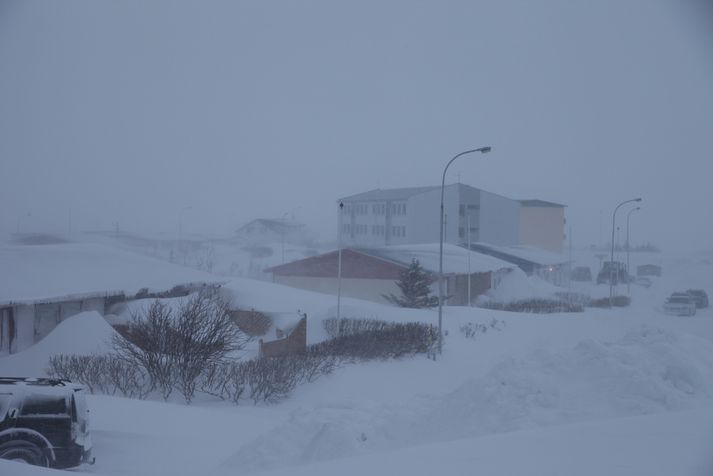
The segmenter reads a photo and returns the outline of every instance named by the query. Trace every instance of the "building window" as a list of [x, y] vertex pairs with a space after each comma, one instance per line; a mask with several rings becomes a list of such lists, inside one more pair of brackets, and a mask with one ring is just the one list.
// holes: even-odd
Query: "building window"
[[465, 231], [463, 227], [459, 227], [459, 233], [458, 231], [459, 237], [460, 238], [464, 238], [465, 234]]
[[466, 208], [464, 204], [460, 204], [459, 207], [459, 216], [463, 217], [464, 215], [465, 217], [465, 212]]
[[468, 210], [475, 210], [480, 209], [480, 205], [474, 204], [470, 204], [468, 205], [467, 206]]

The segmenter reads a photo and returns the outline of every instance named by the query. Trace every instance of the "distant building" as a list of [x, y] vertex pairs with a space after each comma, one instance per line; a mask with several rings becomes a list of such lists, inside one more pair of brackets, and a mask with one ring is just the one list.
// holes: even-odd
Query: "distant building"
[[[390, 302], [382, 296], [390, 294], [401, 295], [396, 283], [400, 278], [400, 273], [408, 268], [413, 259], [417, 259], [425, 270], [437, 277], [439, 256], [439, 243], [434, 244], [406, 245], [376, 248], [347, 248], [342, 250], [342, 277], [341, 292], [344, 296], [384, 303]], [[444, 250], [445, 295], [449, 297], [448, 305], [466, 305], [468, 293], [468, 273], [471, 273], [471, 299], [498, 285], [503, 276], [515, 268], [512, 264], [480, 253], [470, 252], [462, 247], [446, 244]], [[264, 270], [272, 273], [274, 282], [297, 288], [336, 295], [338, 288], [338, 250]], [[433, 292], [437, 295], [437, 285], [434, 281]]]
[[236, 232], [236, 238], [242, 243], [246, 245], [262, 245], [270, 243], [286, 243], [300, 245], [308, 244], [314, 242], [317, 237], [316, 233], [310, 231], [304, 224], [289, 220], [260, 218], [251, 221], [239, 228]]
[[533, 246], [561, 254], [563, 243], [566, 237], [564, 228], [566, 221], [564, 214], [565, 205], [541, 200], [520, 200], [520, 244]]
[[[440, 239], [439, 225], [441, 186], [420, 187], [374, 190], [342, 198], [344, 206], [339, 215], [339, 232], [342, 243], [358, 247], [380, 247], [394, 245], [428, 243], [438, 243]], [[519, 244], [520, 202], [463, 184], [446, 185], [444, 192], [444, 242], [462, 246], [468, 242], [483, 241], [505, 246]]]

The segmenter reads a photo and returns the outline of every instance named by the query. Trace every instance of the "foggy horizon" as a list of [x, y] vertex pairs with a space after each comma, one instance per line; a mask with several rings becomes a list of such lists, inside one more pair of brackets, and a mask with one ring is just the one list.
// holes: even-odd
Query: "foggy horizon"
[[[336, 241], [337, 199], [373, 189], [439, 185], [445, 163], [460, 151], [492, 145], [491, 154], [461, 157], [449, 169], [445, 184], [459, 182], [514, 199], [538, 199], [566, 204], [567, 235], [571, 229], [575, 248], [610, 242], [612, 210], [621, 201], [642, 196], [641, 210], [631, 218], [632, 245], [649, 242], [664, 249], [695, 251], [713, 246], [713, 221], [705, 219], [712, 194], [713, 106], [713, 10], [704, 2], [649, 1], [577, 3], [554, 0], [535, 5], [525, 1], [348, 3], [317, 1], [295, 3], [233, 2], [47, 2], [6, 0], [0, 4], [0, 150], [3, 185], [0, 189], [0, 233], [111, 230], [118, 224], [121, 231], [229, 234], [252, 219], [293, 217], [319, 233], [321, 241]], [[622, 207], [616, 217], [621, 226], [628, 210]]]

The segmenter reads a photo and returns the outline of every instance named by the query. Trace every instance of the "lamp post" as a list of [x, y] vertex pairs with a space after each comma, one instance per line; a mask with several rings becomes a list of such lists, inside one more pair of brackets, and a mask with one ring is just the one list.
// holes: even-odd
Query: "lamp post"
[[343, 202], [339, 202], [338, 237], [338, 265], [337, 276], [338, 280], [337, 299], [337, 323], [338, 329], [341, 324], [340, 320], [341, 314], [341, 286], [342, 264], [342, 246], [341, 242], [342, 230], [342, 214], [344, 206]]
[[615, 222], [616, 213], [619, 208], [624, 205], [628, 203], [637, 202], [641, 202], [643, 198], [636, 198], [620, 202], [615, 208], [613, 213], [612, 222], [611, 247], [610, 270], [609, 274], [610, 280], [610, 306], [613, 306], [613, 289], [614, 255], [614, 244]]
[[443, 170], [440, 203], [440, 214], [439, 225], [440, 233], [439, 256], [439, 286], [438, 309], [438, 353], [442, 354], [442, 343], [443, 339], [442, 326], [443, 285], [443, 252], [444, 230], [444, 200], [445, 178], [447, 170], [451, 163], [461, 156], [472, 153], [478, 152], [483, 153], [487, 153], [491, 151], [491, 146], [487, 146], [479, 148], [465, 151], [452, 157]]
[[627, 272], [627, 295], [630, 296], [630, 253], [630, 233], [629, 222], [631, 213], [641, 209], [641, 207], [637, 207], [630, 210], [627, 214], [627, 223], [626, 228], [627, 232], [626, 237], [627, 266], [626, 268]]

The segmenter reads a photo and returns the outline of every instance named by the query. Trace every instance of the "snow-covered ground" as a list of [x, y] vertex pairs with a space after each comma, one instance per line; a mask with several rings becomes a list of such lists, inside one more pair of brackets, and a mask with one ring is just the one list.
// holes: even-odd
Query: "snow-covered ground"
[[[195, 405], [95, 396], [89, 398], [96, 464], [76, 471], [102, 475], [199, 475], [222, 476], [260, 472], [277, 475], [453, 474], [622, 475], [713, 475], [713, 308], [701, 310], [693, 317], [666, 316], [661, 309], [662, 299], [672, 291], [694, 287], [713, 292], [713, 267], [709, 256], [665, 260], [658, 255], [665, 272], [650, 288], [631, 286], [632, 307], [620, 309], [588, 309], [583, 313], [539, 315], [510, 313], [473, 308], [444, 308], [445, 348], [437, 362], [424, 358], [350, 365], [299, 389], [287, 400], [275, 405], [233, 405], [202, 397]], [[91, 312], [66, 320], [41, 342], [21, 353], [0, 359], [0, 374], [42, 372], [49, 354], [101, 351], [113, 331]], [[334, 315], [336, 298], [246, 279], [235, 279], [224, 289], [241, 307], [296, 314], [297, 309], [308, 313], [309, 342], [325, 338], [319, 322]], [[434, 310], [407, 310], [344, 298], [343, 316], [436, 323], [437, 315]], [[515, 297], [550, 293], [550, 286], [534, 280], [516, 280], [509, 284]], [[36, 476], [59, 473], [0, 460], [0, 475]], [[488, 330], [468, 339], [459, 328], [469, 324], [483, 324]], [[608, 287], [582, 283], [575, 290], [608, 296]]]

